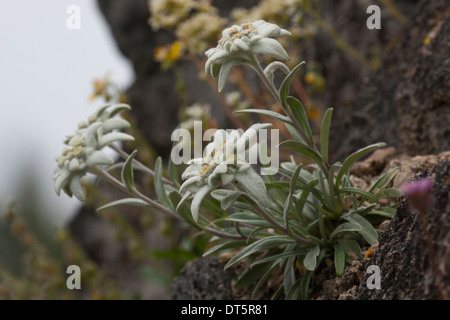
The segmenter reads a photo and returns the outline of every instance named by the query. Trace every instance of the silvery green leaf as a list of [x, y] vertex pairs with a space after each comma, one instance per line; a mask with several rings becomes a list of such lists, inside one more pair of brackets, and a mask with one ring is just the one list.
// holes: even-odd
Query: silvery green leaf
[[313, 144], [314, 142], [312, 134], [312, 132], [306, 112], [304, 107], [302, 103], [297, 99], [293, 97], [289, 96], [286, 98], [287, 104], [286, 108], [287, 107], [292, 113], [295, 119], [298, 123], [302, 129], [303, 131], [307, 136], [310, 143]]
[[113, 117], [117, 114], [119, 114], [124, 111], [127, 110], [131, 110], [131, 107], [127, 104], [118, 104], [111, 107], [109, 116], [112, 118]]
[[336, 187], [338, 188], [340, 187], [340, 183], [345, 173], [347, 173], [350, 169], [353, 164], [359, 159], [368, 153], [377, 149], [385, 146], [387, 144], [383, 143], [375, 143], [361, 149], [352, 154], [346, 158], [343, 164], [336, 177]]
[[260, 251], [286, 244], [295, 243], [290, 237], [282, 235], [276, 235], [260, 239], [252, 243], [241, 250], [241, 251], [231, 258], [225, 266], [225, 269], [228, 268], [237, 262], [248, 256]]
[[196, 175], [189, 178], [182, 184], [179, 190], [179, 192], [181, 192], [189, 186], [193, 184], [195, 184], [199, 181], [203, 179], [202, 178], [200, 175]]
[[348, 257], [353, 257], [352, 260], [356, 258], [357, 259], [361, 260], [363, 259], [360, 246], [356, 240], [350, 239], [341, 239], [337, 241], [342, 248], [343, 248], [345, 252]]
[[78, 200], [84, 202], [86, 199], [84, 191], [81, 185], [81, 175], [78, 174], [73, 177], [72, 178], [70, 184], [70, 189], [73, 194]]
[[275, 119], [280, 120], [286, 123], [292, 123], [289, 118], [283, 115], [273, 111], [261, 109], [246, 109], [244, 110], [239, 110], [234, 112], [235, 114], [244, 113], [253, 113], [262, 114], [268, 116], [269, 116]]
[[345, 252], [343, 248], [339, 243], [335, 243], [334, 246], [334, 262], [335, 266], [336, 274], [338, 277], [342, 276], [344, 270], [345, 264]]
[[238, 182], [240, 187], [249, 195], [255, 200], [262, 205], [267, 207], [270, 206], [270, 203], [267, 196], [267, 191], [264, 182], [260, 176], [251, 168], [250, 169], [240, 173], [236, 174], [235, 178]]
[[86, 164], [91, 167], [93, 167], [99, 165], [112, 165], [114, 162], [107, 154], [101, 151], [97, 150], [95, 150], [90, 154], [86, 160]]
[[303, 261], [303, 263], [306, 269], [310, 271], [314, 271], [316, 267], [317, 263], [317, 258], [320, 252], [320, 248], [319, 245], [317, 245], [311, 249], [310, 250], [306, 255]]
[[125, 162], [122, 168], [121, 173], [122, 182], [130, 192], [134, 193], [136, 190], [134, 184], [133, 162], [133, 160], [137, 154], [137, 150], [134, 150], [129, 156]]
[[336, 227], [330, 235], [330, 239], [332, 239], [336, 237], [338, 235], [342, 233], [349, 232], [358, 232], [362, 231], [362, 229], [361, 225], [353, 222], [345, 222]]
[[97, 211], [100, 211], [114, 206], [121, 205], [126, 204], [124, 205], [140, 206], [149, 207], [150, 205], [146, 202], [140, 199], [134, 198], [127, 198], [123, 199], [111, 202], [98, 208]]
[[198, 223], [200, 206], [203, 199], [210, 190], [211, 192], [211, 187], [208, 185], [204, 185], [206, 186], [201, 187], [196, 193], [191, 204], [191, 210], [192, 216], [195, 222]]
[[192, 192], [187, 191], [183, 196], [179, 202], [176, 209], [178, 211], [180, 207], [192, 194]]
[[236, 200], [239, 196], [243, 194], [242, 192], [231, 190], [223, 189], [219, 189], [211, 192], [211, 196], [215, 199], [219, 201], [221, 203], [221, 207], [223, 210], [227, 210]]
[[301, 67], [305, 62], [303, 61], [293, 68], [283, 81], [280, 87], [280, 96], [282, 104], [282, 106], [286, 111], [287, 107], [287, 99], [289, 92], [290, 85], [294, 77]]
[[325, 163], [328, 163], [328, 152], [329, 136], [329, 132], [330, 128], [333, 109], [334, 108], [329, 108], [325, 113], [322, 122], [320, 134], [320, 141], [321, 151], [322, 157]]
[[222, 64], [213, 64], [211, 68], [211, 73], [212, 77], [216, 78], [219, 74], [222, 66]]
[[208, 56], [208, 59], [205, 65], [205, 73], [206, 73], [210, 72], [213, 77], [217, 76], [219, 70], [215, 69], [214, 69], [217, 65], [220, 69], [220, 66], [223, 62], [225, 57], [229, 56], [231, 54], [225, 50], [221, 49], [213, 49], [215, 50], [210, 52], [212, 52], [212, 54]]
[[224, 62], [220, 69], [218, 81], [218, 91], [221, 92], [225, 85], [225, 83], [226, 81], [231, 68], [232, 67], [237, 64], [241, 62], [241, 59], [233, 59], [233, 58]]
[[162, 178], [162, 161], [161, 157], [158, 157], [155, 163], [154, 176], [154, 181], [155, 191], [157, 195], [159, 201], [165, 206], [172, 210], [174, 210], [175, 209], [172, 204], [167, 195], [166, 192]]
[[107, 104], [98, 109], [96, 113], [95, 114], [96, 118], [100, 118], [100, 117], [104, 116], [105, 113], [109, 113], [105, 111], [112, 105], [108, 104]]
[[300, 298], [304, 300], [306, 300], [308, 297], [309, 288], [312, 275], [313, 275], [313, 272], [308, 270], [307, 270], [301, 279], [300, 284]]
[[352, 223], [353, 223], [357, 224], [361, 226], [361, 230], [359, 231], [358, 231], [365, 240], [371, 245], [376, 241], [378, 240], [378, 234], [377, 232], [370, 222], [360, 215], [355, 213], [353, 213], [343, 218]]
[[231, 221], [249, 225], [257, 227], [266, 228], [271, 228], [274, 226], [273, 225], [262, 218], [258, 215], [249, 211], [241, 211], [243, 212], [238, 212], [226, 217], [226, 221]]

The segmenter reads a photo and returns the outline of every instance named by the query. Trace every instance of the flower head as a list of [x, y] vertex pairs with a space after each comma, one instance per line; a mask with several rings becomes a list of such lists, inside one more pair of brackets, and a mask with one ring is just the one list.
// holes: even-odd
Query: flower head
[[130, 108], [128, 105], [120, 104], [119, 105], [105, 106], [89, 117], [88, 122], [80, 123], [75, 134], [68, 136], [64, 142], [66, 146], [63, 150], [56, 158], [58, 167], [53, 177], [54, 181], [55, 191], [59, 196], [62, 189], [69, 196], [75, 195], [80, 201], [85, 201], [85, 195], [81, 185], [81, 179], [85, 176], [87, 172], [93, 172], [96, 168], [110, 165], [115, 162], [105, 153], [100, 149], [116, 141], [135, 140], [132, 136], [118, 131], [130, 127], [129, 122], [118, 116], [123, 111]]
[[413, 207], [421, 212], [426, 212], [426, 211], [430, 204], [431, 199], [430, 196], [431, 189], [433, 185], [433, 180], [429, 178], [424, 178], [415, 181], [409, 182], [401, 186], [401, 191], [407, 195], [410, 202]]
[[290, 32], [274, 24], [269, 23], [263, 20], [259, 20], [252, 23], [246, 23], [239, 25], [235, 25], [222, 31], [222, 37], [219, 41], [217, 46], [206, 51], [205, 53], [208, 58], [205, 67], [205, 72], [210, 74], [214, 77], [219, 76], [219, 91], [222, 90], [227, 76], [231, 67], [236, 64], [245, 63], [252, 65], [256, 54], [262, 54], [270, 56], [280, 60], [285, 60], [289, 59], [288, 55], [282, 46], [274, 37], [285, 35], [290, 35]]
[[191, 211], [194, 219], [198, 222], [199, 207], [204, 197], [211, 191], [221, 186], [224, 186], [236, 180], [242, 189], [255, 199], [268, 206], [266, 190], [264, 183], [259, 175], [252, 169], [250, 164], [254, 162], [249, 160], [256, 155], [258, 144], [256, 140], [257, 131], [272, 125], [270, 124], [255, 124], [241, 135], [237, 129], [230, 132], [223, 130], [217, 130], [214, 136], [214, 140], [206, 146], [203, 158], [192, 159], [182, 175], [182, 179], [186, 180], [180, 188], [180, 192], [184, 190], [187, 191], [179, 205], [192, 195], [194, 195], [191, 207]]

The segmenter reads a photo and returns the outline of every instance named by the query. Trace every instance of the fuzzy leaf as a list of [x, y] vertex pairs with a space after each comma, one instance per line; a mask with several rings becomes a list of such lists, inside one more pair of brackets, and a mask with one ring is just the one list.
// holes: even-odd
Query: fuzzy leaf
[[256, 201], [264, 206], [269, 207], [270, 203], [267, 196], [267, 191], [264, 182], [260, 176], [251, 168], [247, 170], [238, 174], [236, 174], [235, 178], [238, 182], [244, 191], [249, 195]]
[[278, 236], [272, 236], [260, 239], [254, 242], [241, 250], [241, 251], [231, 258], [225, 266], [225, 268], [229, 268], [237, 262], [257, 252], [265, 250], [271, 248], [291, 243], [295, 243], [296, 242], [289, 237], [280, 235]]
[[286, 100], [289, 93], [289, 89], [292, 81], [295, 75], [300, 69], [305, 62], [303, 61], [293, 68], [283, 81], [280, 87], [280, 97], [282, 102], [282, 106], [286, 111], [287, 109], [287, 100]]
[[133, 165], [133, 161], [137, 153], [137, 150], [134, 150], [127, 159], [122, 167], [121, 176], [123, 184], [125, 185], [130, 192], [135, 193], [136, 190], [134, 184]]
[[357, 259], [362, 260], [363, 258], [361, 253], [361, 249], [357, 241], [352, 239], [341, 239], [339, 240], [338, 241], [339, 245], [343, 248], [346, 255], [347, 256], [351, 258], [351, 260]]
[[217, 200], [221, 203], [221, 207], [223, 210], [227, 210], [236, 200], [239, 196], [243, 194], [243, 192], [236, 191], [232, 190], [223, 189], [214, 190], [211, 194], [212, 197]]
[[154, 175], [154, 185], [156, 194], [158, 199], [161, 203], [162, 204], [169, 208], [173, 211], [175, 211], [175, 208], [169, 199], [166, 192], [163, 181], [162, 180], [162, 161], [161, 157], [158, 157], [155, 162]]
[[371, 245], [378, 239], [378, 234], [377, 232], [370, 222], [360, 215], [355, 213], [353, 213], [344, 218], [345, 219], [351, 223], [355, 223], [361, 226], [361, 230], [359, 231], [358, 231], [365, 240]]
[[317, 257], [318, 257], [320, 253], [320, 248], [318, 244], [308, 251], [303, 261], [303, 263], [306, 269], [310, 271], [314, 271], [316, 267], [317, 263]]
[[301, 299], [305, 300], [308, 298], [308, 294], [311, 278], [313, 273], [314, 272], [307, 270], [303, 276], [300, 283], [300, 295]]
[[234, 112], [235, 114], [244, 113], [255, 113], [264, 115], [269, 116], [275, 119], [288, 123], [292, 124], [292, 123], [289, 118], [283, 115], [273, 111], [260, 109], [246, 109], [242, 110], [239, 110]]
[[98, 208], [97, 211], [100, 211], [114, 206], [126, 204], [126, 205], [139, 206], [149, 207], [150, 205], [146, 202], [140, 199], [134, 198], [126, 198], [124, 199], [123, 199], [111, 202]]
[[279, 144], [280, 147], [283, 147], [288, 149], [292, 151], [298, 152], [308, 157], [314, 161], [316, 163], [321, 163], [323, 162], [321, 157], [316, 151], [305, 144], [301, 142], [293, 140], [286, 140]]
[[305, 111], [305, 109], [302, 103], [297, 99], [293, 97], [289, 96], [286, 98], [288, 103], [287, 107], [291, 110], [294, 117], [302, 129], [306, 134], [309, 140], [309, 143], [313, 144], [313, 139], [312, 132], [307, 115]]
[[325, 163], [328, 163], [328, 159], [329, 139], [329, 132], [330, 128], [333, 109], [334, 108], [329, 108], [325, 113], [324, 118], [323, 116], [320, 134], [320, 141], [321, 151], [322, 157]]
[[336, 227], [330, 235], [330, 239], [332, 239], [336, 237], [338, 235], [342, 233], [349, 232], [360, 232], [362, 229], [361, 225], [358, 224], [353, 222], [345, 222]]
[[336, 178], [336, 186], [339, 190], [340, 184], [340, 183], [343, 177], [349, 170], [354, 163], [362, 157], [368, 153], [382, 147], [386, 145], [385, 143], [375, 143], [377, 144], [373, 144], [361, 149], [347, 157], [343, 163], [342, 167], [339, 171]]
[[340, 244], [338, 243], [337, 242], [334, 246], [334, 262], [335, 266], [336, 274], [338, 277], [341, 277], [343, 273], [345, 265], [345, 254], [344, 250]]
[[230, 216], [225, 218], [226, 221], [230, 221], [240, 223], [251, 225], [256, 227], [267, 228], [271, 228], [274, 226], [256, 214], [250, 212], [244, 211], [242, 212], [238, 212], [231, 215]]

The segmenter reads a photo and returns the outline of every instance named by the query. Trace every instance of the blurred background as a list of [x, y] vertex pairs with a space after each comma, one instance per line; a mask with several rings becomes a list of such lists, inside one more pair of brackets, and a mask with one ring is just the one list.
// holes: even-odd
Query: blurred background
[[[112, 78], [125, 87], [131, 84], [134, 76], [130, 64], [119, 52], [95, 1], [86, 0], [78, 1], [42, 1], [20, 0], [9, 3], [3, 1], [0, 5], [0, 37], [2, 44], [0, 64], [0, 98], [2, 102], [0, 122], [0, 148], [4, 153], [0, 168], [0, 198], [2, 203], [14, 199], [24, 202], [22, 191], [32, 183], [37, 203], [48, 216], [50, 223], [59, 226], [65, 223], [81, 205], [77, 200], [66, 197], [58, 197], [53, 190], [52, 176], [55, 168], [54, 158], [62, 150], [64, 137], [76, 129], [78, 123], [94, 112], [100, 103], [88, 100], [92, 90], [92, 81], [110, 70]], [[67, 8], [74, 4], [80, 7], [81, 29], [69, 29], [66, 23], [71, 14], [66, 12]]]

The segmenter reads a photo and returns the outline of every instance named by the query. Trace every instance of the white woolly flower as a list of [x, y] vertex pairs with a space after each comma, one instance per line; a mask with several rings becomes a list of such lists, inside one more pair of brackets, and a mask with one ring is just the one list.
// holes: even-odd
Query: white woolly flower
[[63, 150], [56, 158], [58, 167], [53, 177], [55, 190], [59, 196], [62, 189], [69, 196], [75, 195], [75, 197], [81, 201], [85, 200], [84, 190], [81, 186], [81, 179], [89, 172], [95, 171], [95, 168], [110, 165], [115, 162], [105, 153], [100, 149], [116, 141], [134, 140], [133, 136], [117, 131], [125, 129], [130, 127], [129, 122], [118, 116], [123, 111], [131, 108], [127, 105], [121, 104], [120, 105], [106, 106], [98, 110], [94, 115], [90, 116], [87, 123], [80, 123], [76, 132], [63, 142], [67, 145]]
[[203, 158], [196, 158], [188, 162], [189, 165], [182, 175], [182, 179], [186, 180], [179, 189], [181, 193], [184, 189], [186, 192], [179, 206], [187, 199], [193, 195], [193, 199], [191, 205], [191, 210], [194, 220], [198, 222], [199, 209], [203, 198], [211, 191], [221, 186], [224, 186], [234, 181], [238, 183], [239, 187], [256, 200], [265, 205], [268, 205], [267, 195], [265, 185], [260, 176], [252, 169], [251, 165], [254, 161], [249, 161], [253, 157], [256, 164], [256, 154], [258, 146], [256, 139], [257, 131], [271, 126], [271, 124], [255, 124], [241, 135], [238, 130], [233, 130], [229, 133], [224, 130], [217, 130], [214, 136], [214, 140], [206, 146]]
[[289, 31], [285, 30], [274, 24], [269, 23], [263, 20], [259, 20], [252, 23], [244, 23], [239, 26], [235, 25], [224, 30], [216, 48], [209, 49], [205, 53], [208, 58], [205, 67], [205, 72], [210, 74], [214, 77], [219, 76], [218, 84], [220, 92], [222, 90], [227, 76], [232, 66], [236, 64], [247, 63], [252, 65], [255, 54], [261, 54], [268, 55], [280, 60], [285, 60], [289, 59], [288, 54], [279, 42], [271, 38], [284, 35], [292, 35]]

